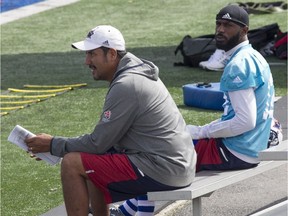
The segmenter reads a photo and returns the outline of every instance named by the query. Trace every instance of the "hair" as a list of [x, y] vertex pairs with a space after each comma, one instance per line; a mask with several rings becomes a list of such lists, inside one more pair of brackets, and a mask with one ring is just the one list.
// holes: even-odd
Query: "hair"
[[[120, 57], [120, 59], [126, 55], [128, 53], [124, 50], [125, 51], [121, 51], [117, 50], [117, 55], [119, 59]], [[110, 48], [102, 46], [103, 47], [100, 47], [103, 51], [105, 55], [106, 56]]]

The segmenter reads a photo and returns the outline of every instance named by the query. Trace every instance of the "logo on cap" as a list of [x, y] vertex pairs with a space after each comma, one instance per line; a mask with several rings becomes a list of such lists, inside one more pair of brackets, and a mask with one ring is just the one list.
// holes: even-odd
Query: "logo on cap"
[[223, 19], [232, 19], [229, 13], [227, 13], [223, 15], [222, 18]]
[[87, 37], [88, 38], [92, 39], [91, 38], [91, 37], [94, 33], [93, 29], [92, 31], [88, 32]]
[[110, 46], [108, 40], [107, 40], [103, 42], [102, 45], [106, 46]]

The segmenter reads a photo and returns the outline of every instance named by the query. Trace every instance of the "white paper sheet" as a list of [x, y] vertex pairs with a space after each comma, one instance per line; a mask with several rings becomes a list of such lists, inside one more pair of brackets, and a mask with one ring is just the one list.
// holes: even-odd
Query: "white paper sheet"
[[[34, 134], [22, 127], [18, 125], [16, 125], [9, 135], [8, 140], [9, 141], [14, 144], [18, 146], [23, 149], [23, 150], [28, 151], [28, 148], [25, 142], [24, 141], [27, 137], [31, 137], [36, 135]], [[50, 152], [47, 152], [43, 153], [39, 153], [35, 154], [35, 156], [52, 165], [54, 165], [60, 162], [61, 158], [50, 154]]]

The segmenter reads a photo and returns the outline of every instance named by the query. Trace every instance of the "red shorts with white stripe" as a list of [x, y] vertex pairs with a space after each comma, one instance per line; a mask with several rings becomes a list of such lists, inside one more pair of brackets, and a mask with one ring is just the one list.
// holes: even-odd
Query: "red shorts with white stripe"
[[158, 182], [149, 177], [139, 170], [129, 159], [125, 154], [112, 153], [108, 153], [103, 155], [99, 155], [86, 153], [81, 153], [81, 157], [84, 168], [88, 176], [91, 181], [97, 188], [103, 192], [105, 199], [107, 204], [132, 198], [136, 197], [140, 195], [145, 195], [149, 191], [155, 191], [179, 189], [179, 187], [174, 187], [165, 185]]
[[229, 151], [223, 143], [221, 138], [216, 139], [214, 138], [209, 138], [211, 139], [207, 139], [193, 140], [195, 145], [195, 150], [197, 154], [197, 159], [196, 172], [198, 172], [202, 170], [234, 170], [251, 168], [257, 166], [257, 164], [251, 164], [244, 161], [238, 158]]

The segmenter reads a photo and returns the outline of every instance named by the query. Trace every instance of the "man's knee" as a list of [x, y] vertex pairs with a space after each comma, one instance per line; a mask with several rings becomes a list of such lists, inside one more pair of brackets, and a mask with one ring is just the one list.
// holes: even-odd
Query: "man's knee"
[[67, 154], [63, 157], [63, 159], [61, 163], [61, 172], [69, 172], [71, 171], [75, 172], [75, 171], [80, 174], [84, 174], [85, 172], [82, 162], [80, 153], [76, 152], [72, 152]]

